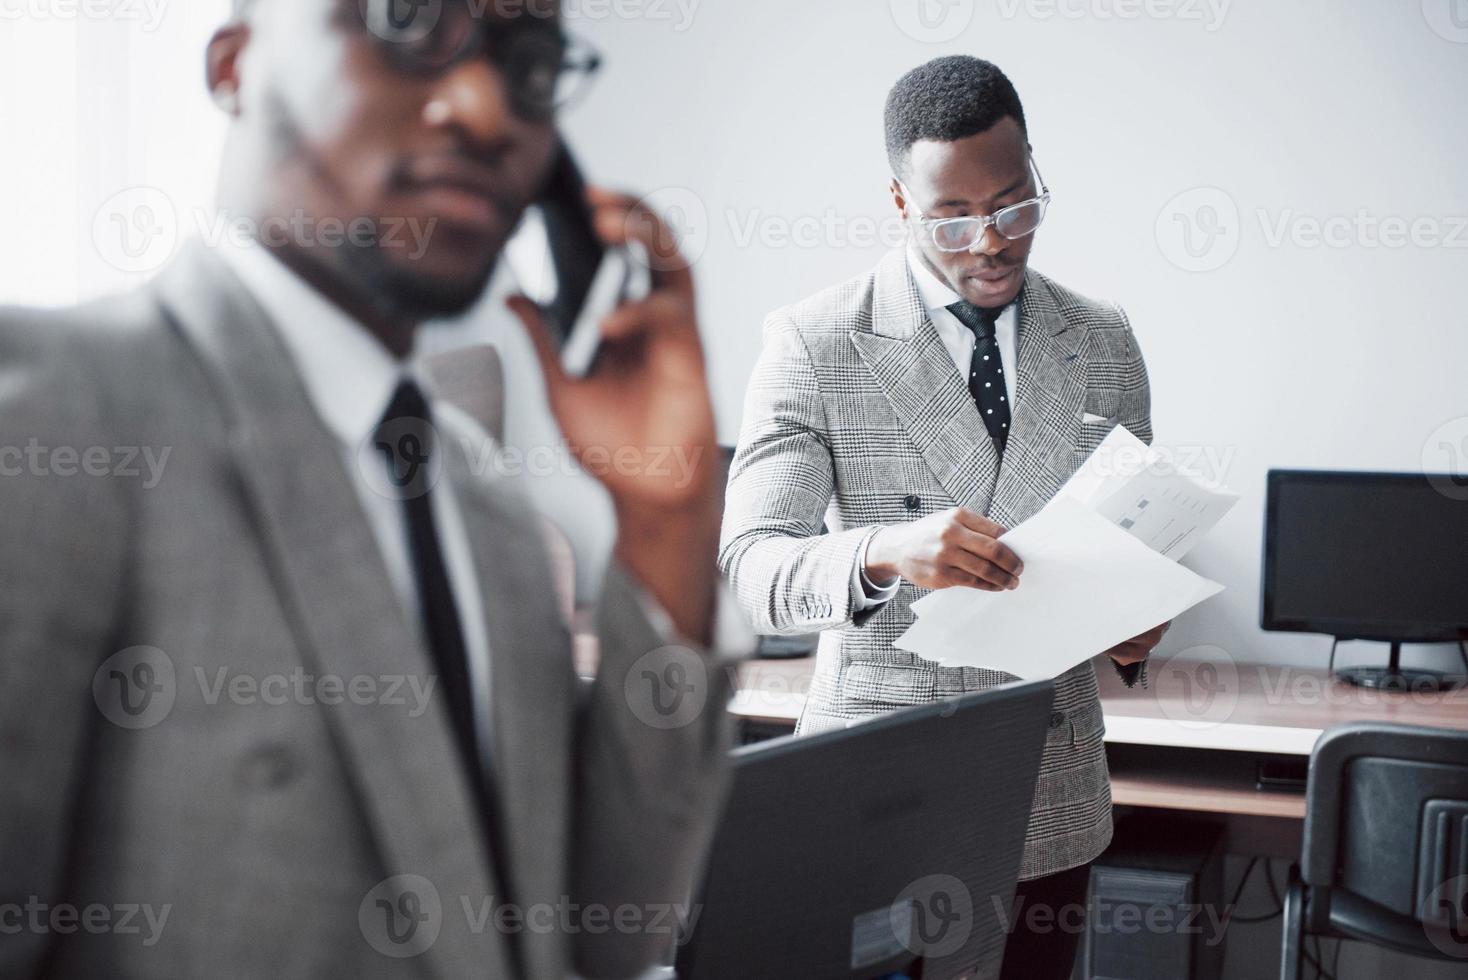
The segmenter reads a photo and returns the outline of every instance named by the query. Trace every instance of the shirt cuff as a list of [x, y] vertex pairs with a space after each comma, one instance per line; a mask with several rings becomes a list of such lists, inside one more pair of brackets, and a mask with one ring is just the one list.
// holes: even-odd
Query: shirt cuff
[[901, 583], [901, 578], [894, 579], [889, 585], [877, 586], [871, 582], [865, 571], [866, 557], [869, 544], [879, 529], [874, 528], [863, 539], [856, 556], [852, 574], [853, 612], [860, 612], [880, 606], [891, 600], [897, 593]]

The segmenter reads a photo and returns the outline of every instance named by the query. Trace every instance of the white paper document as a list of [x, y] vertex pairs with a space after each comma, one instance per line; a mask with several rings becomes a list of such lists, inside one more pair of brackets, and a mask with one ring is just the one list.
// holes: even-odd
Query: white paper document
[[1002, 540], [1025, 562], [1018, 589], [997, 594], [959, 587], [936, 591], [913, 604], [918, 619], [894, 645], [944, 665], [986, 667], [1027, 679], [1049, 678], [1181, 614], [1223, 589], [1176, 562], [1236, 503], [1236, 495], [1208, 487], [1192, 476], [1159, 471], [1159, 457], [1123, 428], [1117, 427], [1067, 485], [1041, 512], [1007, 533]]
[[1176, 560], [1182, 558], [1237, 503], [1238, 494], [1209, 485], [1199, 478], [1177, 471], [1162, 454], [1147, 446], [1124, 427], [1116, 425], [1060, 492], [1077, 500], [1165, 556]]

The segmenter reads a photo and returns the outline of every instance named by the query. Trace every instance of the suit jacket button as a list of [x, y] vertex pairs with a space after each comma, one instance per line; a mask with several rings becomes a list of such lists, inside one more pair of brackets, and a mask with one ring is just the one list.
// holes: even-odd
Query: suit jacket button
[[1065, 713], [1060, 711], [1054, 711], [1050, 718], [1050, 727], [1054, 729], [1059, 729], [1066, 719]]
[[921, 499], [918, 495], [910, 494], [904, 498], [903, 503], [906, 510], [910, 512], [915, 512], [921, 507]]

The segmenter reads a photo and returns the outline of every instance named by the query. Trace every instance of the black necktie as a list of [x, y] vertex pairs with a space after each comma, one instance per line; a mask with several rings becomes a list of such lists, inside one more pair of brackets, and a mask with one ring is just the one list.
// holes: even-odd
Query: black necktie
[[387, 458], [390, 481], [403, 506], [411, 566], [416, 584], [425, 641], [441, 678], [441, 688], [447, 699], [461, 754], [477, 785], [483, 782], [474, 722], [473, 693], [469, 670], [467, 650], [431, 507], [430, 492], [434, 470], [432, 454], [437, 451], [429, 406], [417, 383], [405, 378], [401, 381], [374, 437], [377, 447]]
[[1002, 310], [991, 310], [978, 307], [964, 300], [947, 307], [975, 336], [976, 341], [972, 357], [968, 386], [998, 452], [1002, 454], [1007, 443], [1011, 414], [1000, 352], [996, 337], [995, 323]]
[[[433, 514], [430, 493], [438, 468], [432, 455], [438, 450], [429, 404], [415, 381], [402, 379], [373, 438], [377, 449], [387, 458], [390, 483], [403, 506], [412, 570], [417, 588], [424, 636], [440, 678], [438, 688], [447, 700], [463, 764], [478, 807], [481, 824], [490, 851], [494, 881], [506, 903], [509, 899], [507, 860], [492, 784], [476, 736], [474, 703], [488, 695], [473, 688], [465, 639]], [[518, 963], [518, 943], [510, 942], [512, 960]]]

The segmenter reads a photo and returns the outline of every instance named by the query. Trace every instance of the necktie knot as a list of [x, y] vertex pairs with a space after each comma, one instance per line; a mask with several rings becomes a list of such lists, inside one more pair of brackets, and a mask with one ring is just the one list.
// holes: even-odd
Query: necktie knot
[[400, 382], [372, 437], [374, 446], [386, 460], [391, 487], [388, 495], [402, 499], [423, 494], [429, 490], [436, 475], [434, 453], [436, 440], [428, 401], [416, 382], [406, 376]]
[[996, 322], [1003, 309], [986, 309], [965, 301], [959, 301], [946, 308], [980, 339], [992, 338], [996, 331]]

